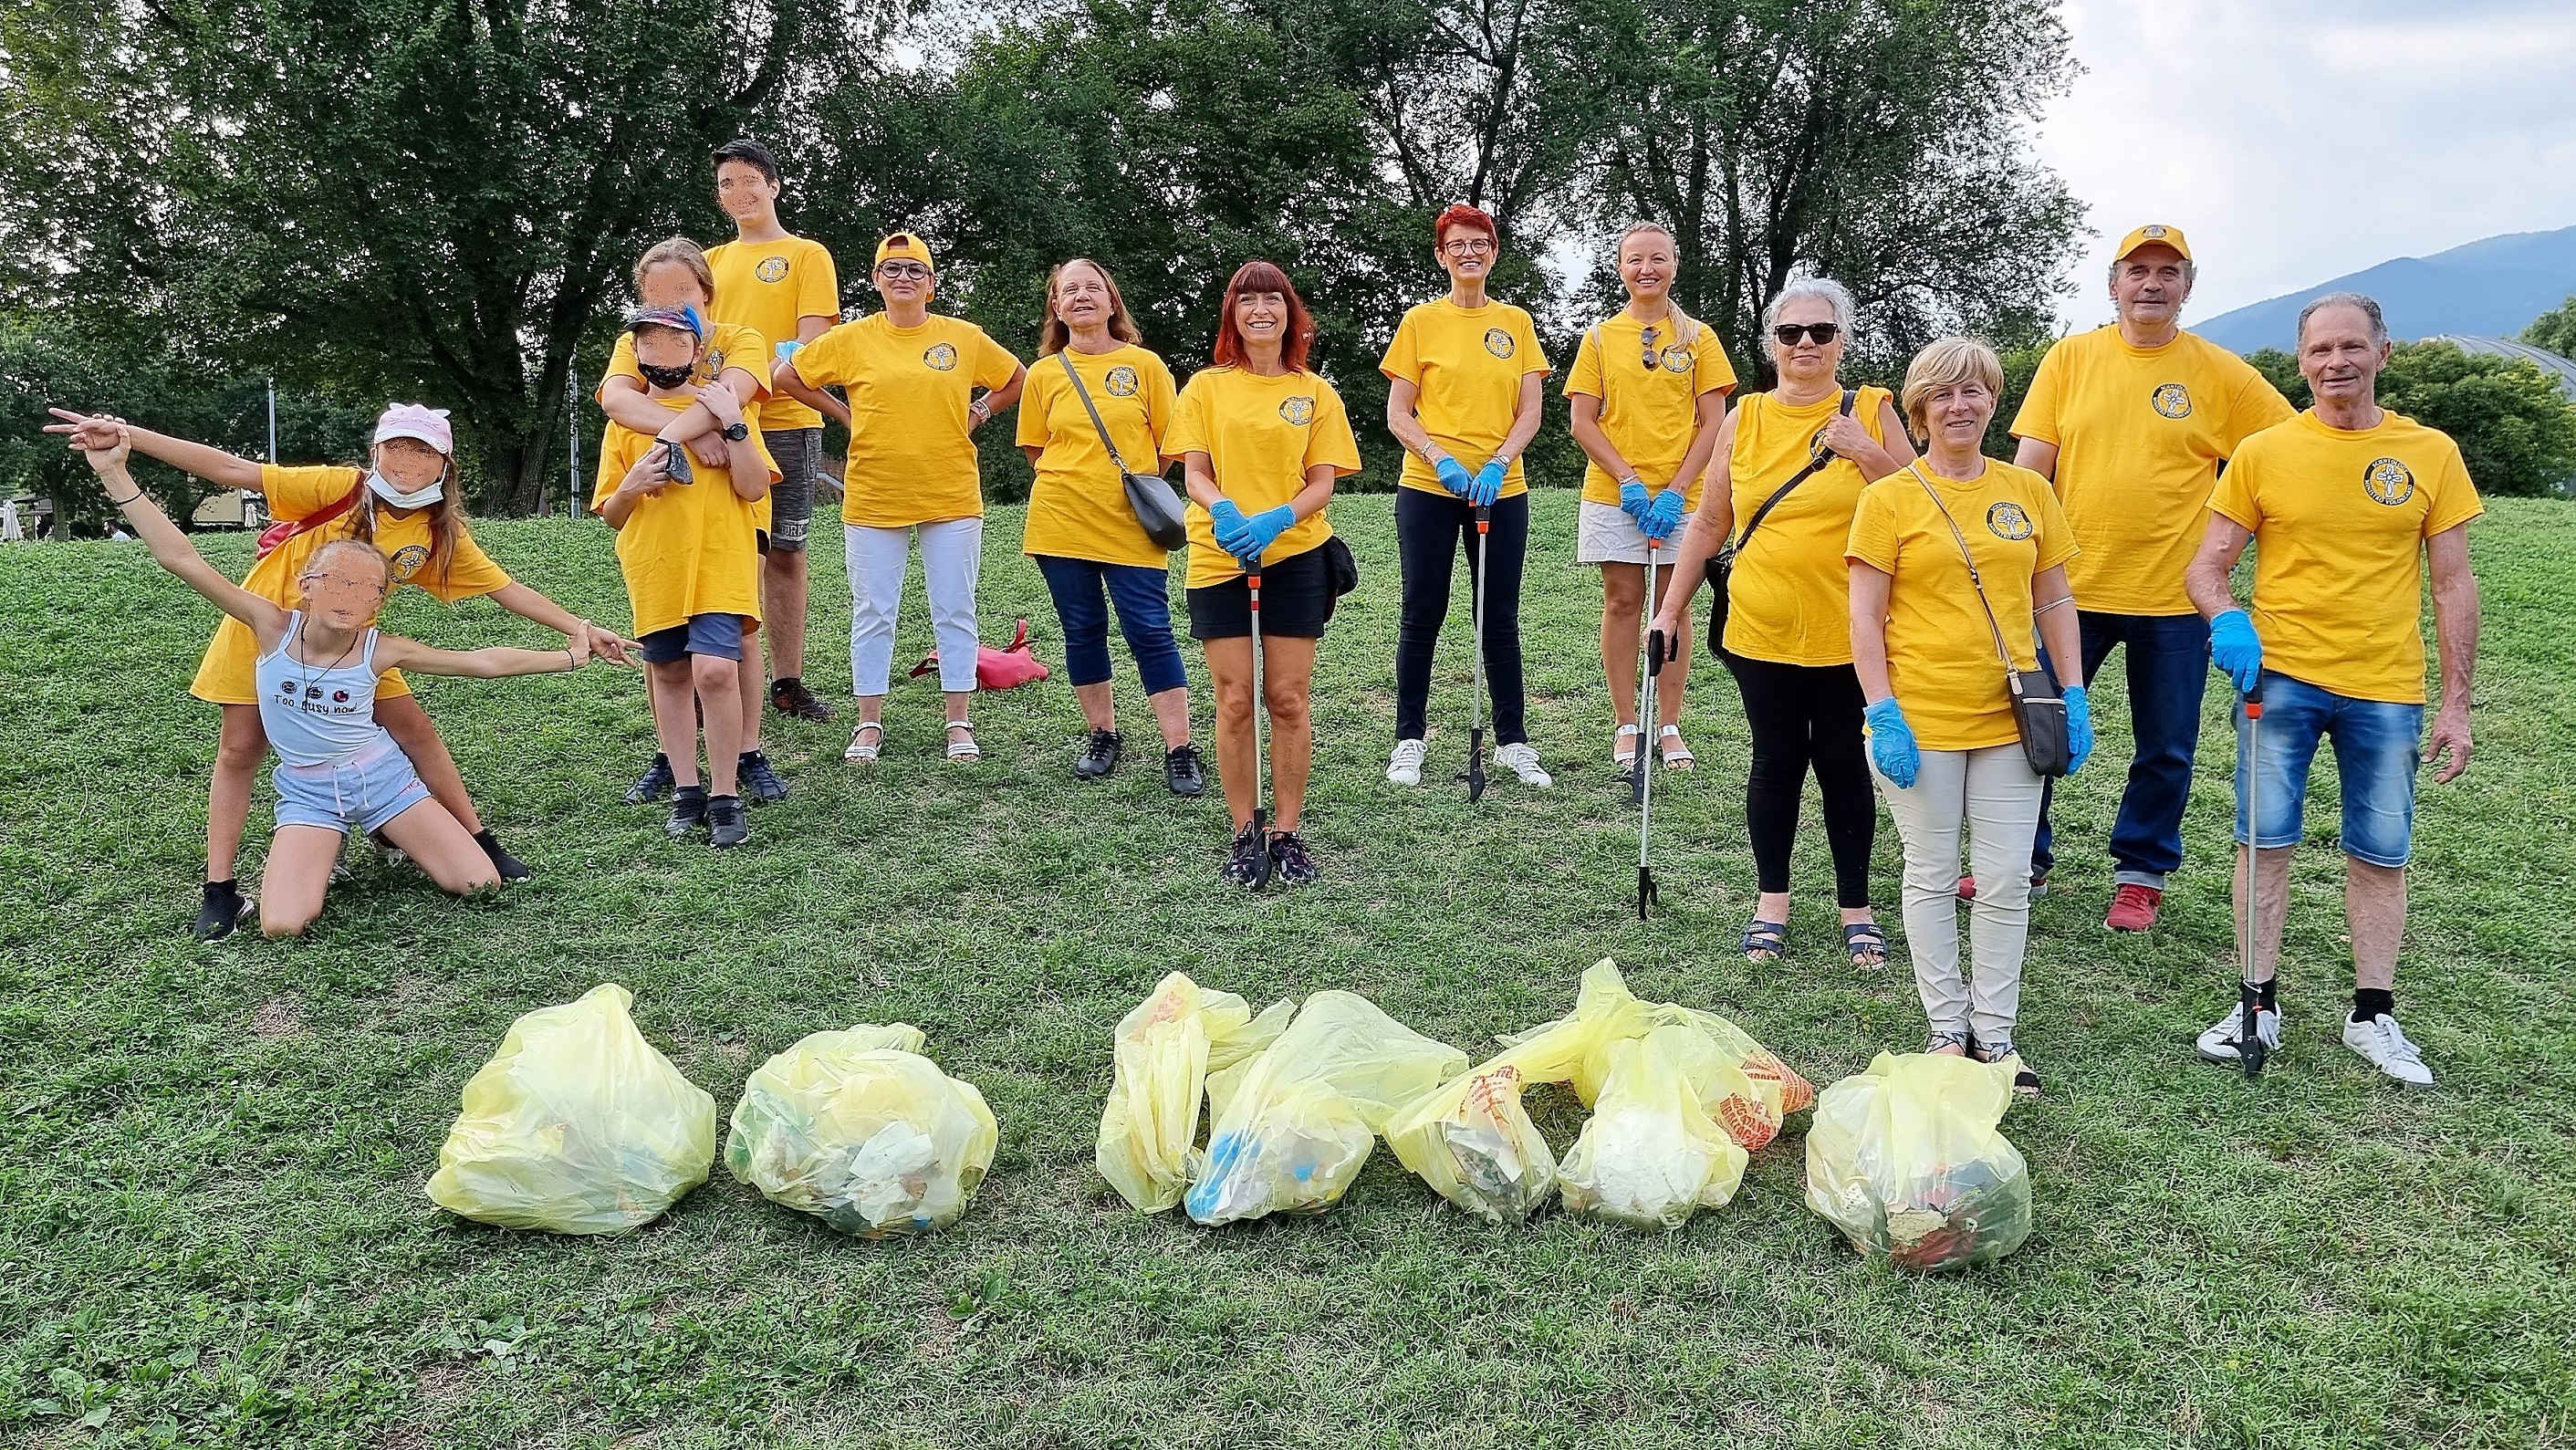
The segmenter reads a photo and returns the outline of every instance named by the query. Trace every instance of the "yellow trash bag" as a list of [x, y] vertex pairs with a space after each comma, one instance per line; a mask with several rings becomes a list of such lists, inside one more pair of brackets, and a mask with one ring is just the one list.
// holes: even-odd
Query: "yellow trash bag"
[[[1811, 1085], [1739, 1026], [1715, 1014], [1671, 1003], [1645, 1004], [1630, 994], [1613, 961], [1606, 958], [1586, 971], [1583, 990], [1597, 1019], [1619, 1021], [1624, 1031], [1604, 1033], [1597, 1040], [1605, 1047], [1622, 1036], [1637, 1036], [1660, 1026], [1685, 1026], [1704, 1040], [1703, 1044], [1675, 1044], [1693, 1081], [1701, 1088], [1706, 1109], [1748, 1151], [1760, 1149], [1775, 1137], [1786, 1115], [1807, 1107], [1814, 1099]], [[1570, 1080], [1580, 1100], [1589, 1107], [1598, 1102], [1609, 1065], [1606, 1051], [1595, 1051], [1578, 1063]], [[1575, 1019], [1569, 1018], [1502, 1039], [1518, 1045], [1559, 1029]], [[1714, 1071], [1711, 1058], [1740, 1068], [1744, 1081]], [[1585, 1012], [1584, 1000], [1578, 1000], [1577, 1017]]]
[[1734, 1197], [1749, 1158], [1746, 1150], [1704, 1104], [1749, 1099], [1753, 1089], [1746, 1075], [1694, 1026], [1667, 1023], [1642, 1037], [1624, 1037], [1608, 1044], [1603, 1054], [1606, 1067], [1594, 1111], [1562, 1167], [1563, 1201], [1569, 1210], [1648, 1230], [1679, 1228], [1699, 1207], [1721, 1207]]
[[528, 1012], [513, 1023], [494, 1056], [464, 1085], [461, 1111], [440, 1150], [440, 1166], [425, 1188], [429, 1198], [461, 1216], [505, 1227], [580, 1234], [625, 1232], [653, 1220], [708, 1176], [715, 1153], [715, 1105], [711, 1096], [691, 1082], [633, 1026], [628, 990], [610, 982], [573, 1002]]
[[769, 1059], [751, 1075], [731, 1118], [725, 1161], [732, 1175], [783, 1206], [817, 1215], [837, 1230], [870, 1239], [945, 1228], [960, 1216], [988, 1171], [998, 1140], [997, 1122], [977, 1088], [945, 1074], [921, 1052], [925, 1035], [916, 1027], [900, 1023], [813, 1033]]
[[2011, 1100], [2012, 1061], [1986, 1065], [1961, 1056], [1880, 1053], [1863, 1074], [1837, 1082], [1820, 1096], [1807, 1136], [1807, 1198], [1810, 1208], [1835, 1225], [1862, 1255], [1882, 1255], [1903, 1268], [1933, 1271], [1992, 1262], [2019, 1248], [2032, 1229], [2032, 1199], [2025, 1162], [1997, 1127]]
[[1402, 1162], [1451, 1203], [1492, 1224], [1519, 1222], [1543, 1204], [1556, 1185], [1557, 1165], [1551, 1149], [1528, 1117], [1520, 1097], [1529, 1084], [1568, 1081], [1611, 1042], [1647, 1030], [1643, 1007], [1625, 988], [1614, 966], [1606, 959], [1586, 972], [1573, 1014], [1518, 1036], [1505, 1050], [1405, 1107], [1387, 1126], [1387, 1141]]
[[1322, 1212], [1337, 1203], [1374, 1148], [1375, 1138], [1397, 1110], [1466, 1067], [1465, 1054], [1414, 1032], [1356, 994], [1328, 989], [1311, 995], [1282, 1035], [1258, 1055], [1209, 1079], [1212, 1139], [1183, 1202], [1194, 1221], [1212, 1226], [1283, 1212]]
[[1101, 1175], [1137, 1210], [1151, 1214], [1176, 1206], [1185, 1191], [1208, 1071], [1229, 1069], [1276, 1041], [1294, 1012], [1294, 1003], [1281, 1000], [1255, 1018], [1242, 996], [1202, 990], [1188, 975], [1174, 971], [1117, 1025], [1114, 1036], [1114, 1076], [1097, 1139], [1096, 1160]]

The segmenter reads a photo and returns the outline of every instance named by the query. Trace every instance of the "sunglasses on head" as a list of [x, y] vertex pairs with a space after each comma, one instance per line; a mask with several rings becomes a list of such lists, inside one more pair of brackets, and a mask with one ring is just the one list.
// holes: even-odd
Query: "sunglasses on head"
[[1785, 347], [1795, 347], [1803, 336], [1820, 346], [1832, 343], [1839, 335], [1839, 326], [1831, 321], [1809, 324], [1782, 323], [1774, 327], [1773, 334], [1777, 343]]
[[929, 267], [917, 261], [891, 261], [878, 265], [878, 274], [892, 280], [926, 280], [932, 275]]

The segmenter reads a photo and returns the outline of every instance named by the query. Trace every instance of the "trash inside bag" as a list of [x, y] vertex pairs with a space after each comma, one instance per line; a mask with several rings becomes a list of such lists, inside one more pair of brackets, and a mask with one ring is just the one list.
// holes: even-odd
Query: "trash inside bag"
[[1244, 1062], [1208, 1077], [1213, 1124], [1210, 1145], [1183, 1200], [1193, 1220], [1212, 1226], [1283, 1212], [1322, 1212], [1338, 1202], [1374, 1148], [1375, 1137], [1399, 1109], [1466, 1068], [1465, 1054], [1414, 1032], [1356, 994], [1328, 989], [1310, 996], [1277, 1041]]
[[918, 1028], [901, 1023], [814, 1033], [772, 1057], [750, 1076], [732, 1116], [725, 1156], [729, 1172], [776, 1203], [821, 1217], [836, 1230], [872, 1239], [947, 1227], [961, 1215], [989, 1169], [998, 1141], [997, 1123], [977, 1088], [944, 1073], [921, 1052], [925, 1037]]
[[1748, 1160], [1747, 1149], [1708, 1111], [1707, 1102], [1745, 1101], [1753, 1090], [1749, 1079], [1700, 1032], [1684, 1024], [1667, 1024], [1641, 1037], [1624, 1038], [1606, 1046], [1606, 1069], [1593, 1113], [1560, 1171], [1567, 1209], [1644, 1229], [1676, 1229], [1700, 1207], [1723, 1207], [1736, 1193]]
[[461, 1216], [510, 1228], [580, 1234], [621, 1233], [653, 1220], [709, 1175], [715, 1148], [715, 1104], [637, 1031], [629, 1014], [631, 996], [621, 985], [603, 984], [573, 1002], [529, 1012], [513, 1023], [496, 1054], [464, 1085], [461, 1111], [440, 1150], [440, 1166], [427, 1185], [428, 1197]]
[[1807, 1202], [1865, 1255], [1883, 1255], [1901, 1267], [1929, 1272], [1993, 1262], [2019, 1248], [2032, 1229], [2032, 1201], [2025, 1161], [1997, 1127], [2011, 1100], [2012, 1060], [1988, 1065], [1957, 1056], [1880, 1053], [1863, 1074], [1837, 1082], [1819, 1097], [1808, 1133]]
[[1136, 1209], [1150, 1214], [1176, 1206], [1184, 1192], [1209, 1070], [1229, 1070], [1270, 1045], [1285, 1029], [1295, 1005], [1282, 1000], [1255, 1017], [1244, 999], [1232, 993], [1204, 991], [1184, 973], [1173, 972], [1117, 1025], [1114, 1036], [1114, 1076], [1098, 1134], [1096, 1160], [1101, 1175]]

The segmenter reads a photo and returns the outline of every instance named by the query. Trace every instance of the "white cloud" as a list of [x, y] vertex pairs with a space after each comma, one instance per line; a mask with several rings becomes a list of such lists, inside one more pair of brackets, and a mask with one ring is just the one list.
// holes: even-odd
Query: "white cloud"
[[2077, 292], [2061, 305], [2067, 322], [2082, 325], [2108, 319], [2099, 281], [2110, 243], [2131, 226], [2153, 219], [2185, 228], [2202, 269], [2192, 311], [2204, 318], [2399, 256], [2424, 255], [2497, 233], [2576, 226], [2576, 2], [2558, 0], [2067, 0], [2065, 14], [2084, 73], [2046, 113], [2036, 148], [2088, 205], [2093, 235], [2069, 273]]

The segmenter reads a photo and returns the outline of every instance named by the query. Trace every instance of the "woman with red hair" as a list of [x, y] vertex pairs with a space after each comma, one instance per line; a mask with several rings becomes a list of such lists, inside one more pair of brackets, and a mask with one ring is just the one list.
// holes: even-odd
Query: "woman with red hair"
[[[1485, 566], [1483, 652], [1497, 744], [1495, 760], [1532, 788], [1553, 784], [1527, 740], [1518, 608], [1528, 529], [1528, 499], [1520, 456], [1540, 426], [1542, 382], [1550, 370], [1526, 310], [1489, 299], [1485, 284], [1500, 250], [1492, 217], [1463, 203], [1444, 208], [1435, 221], [1435, 258], [1451, 278], [1447, 296], [1409, 309], [1380, 366], [1388, 380], [1387, 427], [1407, 451], [1396, 508], [1403, 597], [1397, 656], [1397, 725], [1387, 778], [1398, 785], [1418, 785], [1424, 756], [1430, 677], [1439, 634], [1448, 614], [1452, 564], [1463, 542], [1473, 591]], [[1490, 533], [1480, 547], [1476, 535], [1477, 510], [1490, 509]]]
[[[1212, 367], [1197, 373], [1179, 394], [1164, 452], [1185, 459], [1190, 550], [1186, 592], [1192, 637], [1202, 642], [1217, 701], [1215, 754], [1235, 834], [1224, 875], [1250, 887], [1274, 873], [1292, 885], [1312, 882], [1318, 874], [1299, 829], [1312, 749], [1309, 695], [1316, 649], [1338, 596], [1336, 560], [1348, 560], [1324, 514], [1338, 477], [1359, 472], [1360, 456], [1342, 401], [1327, 381], [1305, 368], [1315, 324], [1286, 274], [1266, 261], [1242, 265], [1226, 286]], [[1253, 730], [1253, 663], [1247, 565], [1258, 562], [1262, 572], [1263, 704], [1269, 713], [1273, 825], [1266, 842], [1254, 823], [1260, 777]]]

